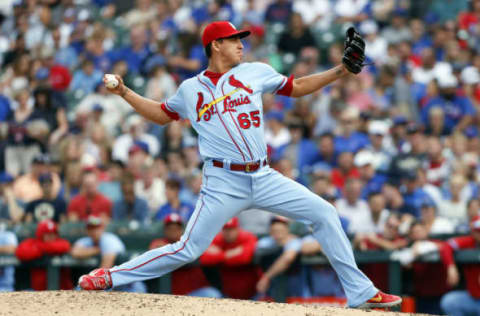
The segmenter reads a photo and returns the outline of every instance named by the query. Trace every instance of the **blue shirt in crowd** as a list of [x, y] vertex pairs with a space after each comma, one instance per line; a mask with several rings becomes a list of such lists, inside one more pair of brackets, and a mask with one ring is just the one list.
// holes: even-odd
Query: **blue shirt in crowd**
[[455, 96], [451, 101], [446, 99], [442, 97], [437, 97], [433, 98], [422, 108], [421, 113], [421, 118], [424, 125], [429, 125], [429, 113], [432, 108], [436, 107], [440, 107], [443, 111], [445, 115], [445, 124], [450, 132], [461, 120], [465, 115], [474, 115], [476, 111], [472, 103], [468, 98], [461, 96]]
[[[5, 267], [0, 267], [0, 292], [5, 291], [14, 291], [15, 278], [14, 280], [15, 268], [12, 266], [7, 266]], [[0, 246], [18, 246], [18, 241], [16, 235], [12, 232], [6, 231], [0, 231]]]
[[167, 203], [161, 207], [160, 208], [156, 214], [154, 218], [154, 220], [159, 221], [163, 220], [165, 217], [173, 213], [175, 213], [182, 217], [182, 220], [186, 223], [191, 216], [194, 210], [193, 206], [184, 202], [180, 202], [180, 204], [178, 208], [174, 208], [170, 203]]
[[407, 193], [402, 194], [404, 201], [404, 203], [400, 210], [401, 212], [413, 215], [415, 218], [420, 219], [421, 215], [421, 203], [432, 198], [421, 188], [417, 188], [413, 192]]
[[113, 206], [113, 210], [112, 219], [115, 220], [129, 220], [133, 219], [143, 224], [147, 220], [149, 211], [148, 204], [144, 199], [136, 197], [132, 204], [128, 203], [123, 200], [119, 200], [115, 202]]

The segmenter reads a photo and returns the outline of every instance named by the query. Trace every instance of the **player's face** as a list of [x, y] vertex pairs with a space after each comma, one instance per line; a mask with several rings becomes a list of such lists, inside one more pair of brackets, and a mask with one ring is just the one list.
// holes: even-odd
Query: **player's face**
[[243, 45], [240, 38], [236, 37], [231, 38], [226, 38], [219, 42], [219, 49], [220, 55], [227, 63], [232, 65], [236, 65], [240, 63], [243, 57]]

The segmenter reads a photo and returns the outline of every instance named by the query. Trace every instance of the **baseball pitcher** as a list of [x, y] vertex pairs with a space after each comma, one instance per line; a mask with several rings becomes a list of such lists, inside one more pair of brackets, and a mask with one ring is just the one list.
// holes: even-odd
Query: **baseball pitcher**
[[363, 69], [365, 42], [353, 28], [348, 29], [342, 64], [324, 72], [300, 78], [285, 77], [265, 63], [242, 63], [243, 51], [242, 39], [251, 33], [247, 30], [238, 31], [230, 22], [218, 21], [209, 24], [203, 31], [202, 40], [209, 63], [208, 68], [196, 76], [182, 82], [174, 96], [161, 103], [142, 97], [124, 85], [122, 78], [116, 76], [119, 85], [108, 85], [110, 92], [120, 95], [139, 113], [146, 118], [161, 125], [167, 124], [173, 120], [188, 119], [199, 136], [199, 151], [204, 161], [202, 190], [194, 212], [180, 241], [147, 252], [121, 265], [108, 269], [97, 269], [79, 278], [79, 286], [85, 290], [103, 290], [133, 282], [155, 278], [170, 272], [189, 262], [193, 261], [203, 253], [226, 222], [243, 210], [252, 208], [263, 209], [311, 225], [314, 237], [319, 241], [325, 254], [341, 280], [350, 308], [390, 307], [401, 303], [401, 298], [380, 292], [357, 267], [349, 241], [342, 229], [336, 210], [333, 206], [301, 185], [283, 176], [268, 166], [264, 129], [262, 98], [262, 93], [272, 93], [295, 97], [300, 97], [313, 93], [334, 81], [351, 73], [357, 74]]

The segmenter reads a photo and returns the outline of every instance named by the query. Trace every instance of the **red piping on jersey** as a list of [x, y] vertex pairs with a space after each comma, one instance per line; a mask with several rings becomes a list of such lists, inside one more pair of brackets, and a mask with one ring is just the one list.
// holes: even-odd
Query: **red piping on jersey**
[[167, 116], [174, 120], [178, 120], [180, 119], [179, 114], [171, 110], [166, 102], [164, 103], [162, 103], [161, 106], [162, 110], [167, 114]]
[[[250, 155], [250, 159], [253, 160], [253, 156], [251, 151], [240, 129], [236, 121], [233, 116], [231, 111], [228, 111], [230, 115], [233, 122], [241, 136], [242, 139], [247, 148], [248, 151]], [[225, 95], [224, 91], [224, 87], [225, 81], [224, 81], [221, 86], [222, 94]]]
[[[214, 105], [217, 111], [218, 116], [222, 124], [235, 145], [242, 156], [243, 161], [245, 161], [245, 156], [236, 142], [230, 133], [228, 129], [223, 121], [221, 113], [218, 109], [216, 102]], [[215, 97], [210, 88], [204, 83], [200, 80], [199, 76], [197, 76], [197, 78], [201, 84], [205, 86], [209, 91], [212, 97], [212, 100], [215, 100]]]
[[167, 253], [164, 253], [145, 262], [136, 266], [131, 268], [121, 269], [113, 271], [110, 271], [111, 274], [114, 273], [122, 271], [131, 271], [139, 268], [145, 265], [162, 257], [170, 255], [173, 255], [179, 252], [184, 249], [186, 245], [190, 238], [190, 236], [199, 217], [204, 205], [204, 204], [203, 194], [201, 198], [202, 200], [202, 204], [196, 217], [191, 229], [190, 230], [187, 238], [181, 247], [175, 251]]

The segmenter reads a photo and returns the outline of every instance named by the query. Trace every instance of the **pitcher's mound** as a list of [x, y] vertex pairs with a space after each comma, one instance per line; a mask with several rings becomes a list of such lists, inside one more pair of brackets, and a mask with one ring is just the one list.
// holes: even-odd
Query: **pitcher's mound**
[[341, 308], [297, 305], [293, 304], [270, 303], [227, 299], [216, 299], [154, 294], [139, 294], [119, 292], [52, 291], [43, 292], [22, 292], [0, 293], [0, 315], [20, 315], [24, 316], [53, 315], [86, 315], [91, 316], [95, 315], [116, 316], [145, 315], [149, 316], [172, 315], [195, 316], [199, 315], [220, 316], [268, 316], [272, 315], [305, 316], [331, 316], [335, 315], [358, 316], [366, 315], [371, 316], [390, 315], [388, 316], [401, 315], [398, 313], [369, 311]]

